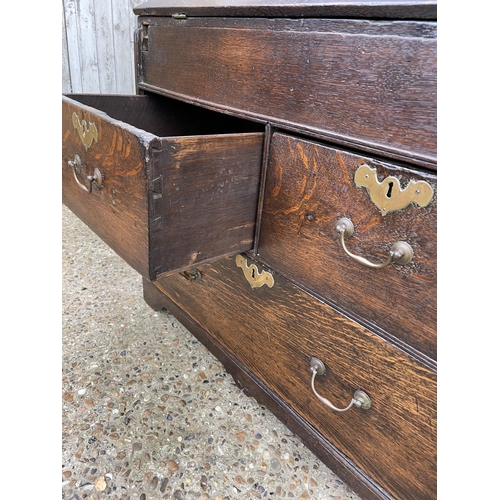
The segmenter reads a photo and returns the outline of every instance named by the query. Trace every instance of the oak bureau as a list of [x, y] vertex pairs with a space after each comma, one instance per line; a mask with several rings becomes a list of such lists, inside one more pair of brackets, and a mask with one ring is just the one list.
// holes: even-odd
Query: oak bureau
[[167, 308], [221, 360], [240, 386], [271, 410], [364, 499], [428, 500], [436, 498], [436, 263], [437, 171], [436, 148], [436, 2], [428, 0], [339, 0], [328, 2], [256, 0], [151, 0], [137, 7], [136, 56], [137, 95], [62, 95], [62, 168], [63, 202], [143, 277], [145, 301], [154, 309]]

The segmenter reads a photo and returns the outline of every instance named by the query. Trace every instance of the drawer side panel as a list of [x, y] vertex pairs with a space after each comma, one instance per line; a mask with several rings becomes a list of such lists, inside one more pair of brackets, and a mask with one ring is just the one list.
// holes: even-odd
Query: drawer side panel
[[[62, 201], [71, 210], [120, 256], [130, 265], [144, 276], [149, 276], [148, 249], [148, 216], [146, 170], [148, 162], [147, 139], [142, 140], [120, 122], [113, 121], [105, 114], [71, 100], [63, 98], [62, 111]], [[103, 175], [103, 188], [93, 188], [91, 193], [84, 192], [77, 184], [68, 162], [74, 160], [76, 154], [82, 159], [83, 172], [76, 177], [83, 183], [85, 176], [93, 174], [96, 167]], [[97, 139], [86, 149], [73, 122], [73, 114], [88, 124], [95, 124], [97, 131]]]

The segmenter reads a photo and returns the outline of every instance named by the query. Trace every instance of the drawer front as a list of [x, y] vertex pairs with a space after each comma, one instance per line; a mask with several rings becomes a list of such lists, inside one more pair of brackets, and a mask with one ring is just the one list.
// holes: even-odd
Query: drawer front
[[139, 87], [171, 94], [262, 118], [284, 128], [333, 139], [337, 142], [436, 168], [436, 23], [308, 19], [242, 19], [190, 18], [180, 21], [158, 17], [145, 17], [139, 50]]
[[[164, 97], [152, 96], [78, 96], [79, 101], [63, 97], [63, 202], [135, 269], [151, 281], [160, 275], [187, 269], [194, 264], [252, 248], [253, 244], [262, 158], [263, 132], [253, 132], [254, 125]], [[87, 176], [99, 175], [94, 182], [88, 183]]]
[[261, 170], [263, 133], [249, 133], [175, 138], [165, 139], [160, 150], [154, 152], [155, 177], [160, 187], [154, 187], [152, 207], [151, 251], [155, 264], [153, 271], [154, 276], [186, 269], [196, 264], [253, 247]]
[[[273, 137], [267, 175], [258, 255], [271, 267], [326, 299], [373, 329], [383, 330], [397, 342], [402, 342], [434, 359], [436, 354], [436, 176], [408, 170], [312, 142], [277, 133]], [[354, 260], [342, 247], [337, 225], [340, 218], [347, 218], [353, 223], [354, 233], [345, 242], [346, 249], [355, 256], [360, 256], [375, 264], [386, 263], [393, 243], [403, 241], [410, 245], [414, 255], [410, 263], [404, 264], [392, 263], [383, 268], [374, 269]], [[406, 200], [401, 193], [408, 185], [409, 189], [431, 190], [430, 201], [423, 207], [419, 198], [403, 208], [397, 209]], [[385, 205], [380, 206], [380, 195], [394, 210], [384, 212]], [[377, 178], [379, 186], [374, 186]]]
[[[62, 110], [62, 189], [63, 202], [104, 241], [131, 266], [145, 276], [149, 276], [148, 192], [148, 180], [147, 169], [149, 153], [149, 144], [155, 137], [141, 130], [129, 127], [124, 123], [113, 119], [103, 112], [67, 98], [63, 97]], [[95, 182], [91, 183], [91, 193], [86, 192], [81, 185], [88, 189], [86, 177], [94, 175], [96, 167], [103, 177], [102, 187], [98, 187]], [[75, 161], [75, 154], [81, 159], [81, 172], [75, 172], [67, 163]]]
[[[336, 447], [394, 497], [403, 500], [436, 498], [436, 374], [361, 326], [346, 318], [278, 276], [274, 274], [272, 287], [252, 288], [233, 258], [225, 258], [212, 265], [199, 266], [200, 279], [189, 281], [180, 275], [159, 279], [155, 285], [200, 325]], [[347, 405], [358, 388], [370, 395], [372, 406], [367, 410], [353, 408], [341, 413], [334, 412], [317, 399], [311, 389], [310, 359], [314, 355], [326, 364], [326, 375], [316, 377], [315, 387], [319, 394], [341, 408]]]

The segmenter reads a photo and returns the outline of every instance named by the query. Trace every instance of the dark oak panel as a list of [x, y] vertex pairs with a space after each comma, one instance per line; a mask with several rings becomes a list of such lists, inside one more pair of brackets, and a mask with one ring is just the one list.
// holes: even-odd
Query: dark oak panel
[[[262, 217], [260, 240], [258, 251], [260, 257], [273, 268], [329, 300], [353, 316], [364, 319], [366, 323], [383, 330], [433, 359], [436, 357], [436, 308], [437, 264], [436, 245], [437, 207], [436, 176], [399, 168], [393, 165], [342, 151], [330, 146], [275, 133], [272, 138]], [[363, 163], [376, 168], [380, 181], [390, 175], [400, 179], [403, 188], [412, 180], [425, 180], [435, 189], [431, 203], [423, 208], [413, 204], [384, 216], [370, 199], [367, 190], [356, 186], [354, 180], [355, 171]], [[356, 227], [353, 236], [346, 241], [346, 247], [353, 253], [376, 263], [385, 262], [392, 243], [404, 240], [412, 246], [414, 254], [412, 262], [407, 265], [392, 264], [382, 269], [371, 269], [352, 260], [342, 249], [335, 222], [342, 217], [349, 217]]]
[[[167, 307], [217, 355], [250, 393], [259, 397], [335, 471], [339, 471], [368, 500], [434, 500], [436, 496], [436, 234], [437, 196], [436, 126], [437, 32], [435, 0], [336, 0], [330, 1], [226, 0], [150, 0], [133, 10], [139, 14], [135, 53], [138, 96], [71, 95], [63, 98], [63, 202], [144, 277], [144, 298], [153, 308]], [[354, 173], [362, 163], [376, 168], [378, 181], [395, 176], [404, 189], [412, 181], [426, 180], [435, 191], [431, 203], [423, 208], [413, 205], [382, 216], [364, 188], [355, 187]], [[412, 264], [370, 269], [351, 259], [341, 247], [336, 222], [342, 216], [354, 222], [354, 235], [345, 242], [350, 251], [373, 262], [384, 262], [394, 241], [406, 241], [414, 249]], [[335, 413], [319, 401], [311, 390], [310, 356], [323, 359], [328, 373], [317, 378], [317, 391], [342, 408], [360, 388], [372, 397], [372, 409]], [[252, 289], [233, 258], [244, 251], [274, 275], [274, 286]], [[104, 175], [103, 186], [87, 194], [79, 188], [68, 165], [77, 153], [83, 160], [82, 180], [98, 166]], [[97, 124], [98, 142], [85, 148], [73, 125], [72, 111], [88, 123]], [[385, 194], [394, 201], [391, 184]]]
[[332, 445], [317, 429], [313, 427], [271, 390], [268, 386], [246, 367], [199, 324], [177, 305], [173, 302], [153, 283], [143, 278], [144, 299], [155, 311], [164, 308], [172, 314], [191, 332], [222, 362], [237, 384], [247, 395], [255, 398], [259, 403], [264, 405], [294, 433], [300, 437], [309, 448], [336, 474], [352, 488], [364, 500], [394, 500], [393, 496], [389, 494], [368, 476], [353, 462]]
[[152, 260], [155, 264], [155, 276], [173, 270], [187, 269], [197, 263], [238, 252], [242, 248], [251, 249], [253, 244], [261, 168], [263, 137], [262, 133], [248, 134], [232, 134], [161, 139], [158, 149], [153, 151], [154, 179], [158, 179], [158, 187], [153, 187], [151, 243]]
[[[134, 269], [144, 276], [149, 276], [148, 200], [147, 195], [148, 165], [147, 161], [149, 142], [154, 139], [152, 135], [140, 129], [132, 130], [110, 121], [110, 117], [94, 108], [84, 106], [63, 96], [62, 109], [62, 201], [69, 208]], [[76, 153], [81, 157], [83, 168], [80, 183], [86, 175], [91, 175], [96, 167], [100, 169], [104, 177], [103, 189], [95, 189], [89, 194], [80, 190], [67, 163], [74, 159]], [[80, 120], [85, 120], [87, 124], [95, 123], [98, 133], [98, 143], [93, 143], [87, 151], [72, 123], [75, 111]]]
[[212, 0], [189, 0], [180, 2], [176, 0], [150, 0], [134, 8], [134, 12], [139, 15], [170, 16], [174, 14], [184, 13], [189, 16], [232, 16], [247, 17], [251, 16], [262, 17], [361, 17], [399, 19], [436, 19], [437, 13], [437, 4], [435, 0], [380, 0], [376, 2], [368, 2], [361, 0], [332, 0], [320, 2], [316, 0], [297, 0], [293, 1], [269, 0], [255, 2], [255, 0], [227, 0], [217, 5]]
[[147, 32], [147, 42], [140, 53], [138, 83], [140, 87], [164, 93], [212, 107], [256, 117], [282, 127], [336, 140], [341, 143], [413, 162], [432, 168], [436, 168], [436, 42], [435, 23], [329, 20], [238, 19], [196, 18], [181, 21], [165, 18], [139, 18]]
[[[338, 449], [396, 498], [421, 500], [435, 498], [436, 484], [435, 456], [436, 452], [436, 374], [380, 338], [277, 276], [273, 288], [264, 287], [252, 290], [232, 258], [226, 258], [213, 265], [200, 266], [201, 279], [190, 281], [179, 275], [158, 280], [155, 285], [233, 355], [305, 420], [322, 434]], [[317, 381], [318, 392], [340, 406], [346, 406], [356, 389], [361, 388], [372, 397], [372, 408], [367, 411], [352, 409], [345, 413], [334, 413], [316, 399], [310, 388], [309, 359], [312, 355], [321, 358], [327, 366], [327, 375]]]

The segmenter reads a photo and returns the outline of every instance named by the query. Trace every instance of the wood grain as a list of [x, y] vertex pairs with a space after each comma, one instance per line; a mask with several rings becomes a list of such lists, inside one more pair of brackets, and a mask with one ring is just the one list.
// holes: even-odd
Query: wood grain
[[[149, 143], [154, 136], [138, 129], [132, 130], [126, 128], [95, 108], [90, 108], [63, 96], [62, 119], [62, 183], [63, 203], [67, 206], [122, 258], [143, 276], [149, 276], [149, 262], [148, 253], [149, 247], [148, 224], [147, 162]], [[84, 168], [84, 175], [91, 175], [96, 167], [100, 169], [104, 177], [103, 189], [93, 189], [91, 194], [86, 193], [77, 186], [67, 162], [74, 159], [75, 153], [81, 157]], [[93, 143], [87, 152], [72, 123], [72, 113], [76, 111], [80, 119], [96, 125], [98, 132], [98, 143]]]
[[63, 92], [71, 92], [127, 94], [136, 92], [133, 44], [133, 36], [137, 20], [133, 10], [143, 0], [101, 0], [97, 2], [86, 0], [63, 0], [62, 5], [63, 29], [62, 37], [63, 49], [67, 51], [67, 57], [63, 59], [63, 75], [62, 88]]
[[66, 20], [64, 11], [62, 11], [62, 92], [64, 93], [71, 92], [71, 85], [70, 66], [68, 44], [68, 39], [66, 35], [67, 28], [66, 24]]
[[[421, 172], [408, 170], [364, 156], [353, 154], [325, 145], [275, 132], [272, 138], [258, 252], [259, 256], [274, 269], [327, 299], [371, 327], [388, 332], [395, 341], [402, 341], [432, 359], [436, 358], [436, 332], [437, 310], [436, 306], [437, 264], [436, 245], [437, 184], [435, 176]], [[412, 179], [428, 181], [434, 189], [434, 197], [430, 204], [423, 208], [413, 204], [401, 210], [382, 216], [379, 210], [371, 201], [366, 189], [355, 187], [354, 172], [363, 163], [376, 168], [380, 182], [390, 174], [399, 178], [403, 187]], [[342, 249], [335, 223], [342, 217], [349, 217], [355, 225], [355, 233], [346, 242], [347, 249], [376, 263], [385, 261], [393, 242], [405, 241], [413, 247], [414, 257], [411, 263], [403, 266], [394, 264], [382, 269], [370, 269], [352, 260]]]
[[159, 282], [153, 282], [143, 279], [144, 300], [155, 310], [165, 309], [171, 313], [222, 362], [226, 370], [233, 378], [236, 384], [244, 391], [247, 396], [255, 398], [259, 403], [263, 405], [285, 424], [289, 430], [299, 437], [324, 463], [364, 500], [394, 500], [393, 496], [376, 483], [353, 462], [336, 448], [314, 427], [306, 421], [252, 372], [235, 356], [226, 349], [223, 345], [182, 309], [171, 300], [156, 286]]
[[215, 108], [268, 121], [273, 125], [314, 135], [344, 144], [436, 169], [436, 42], [435, 23], [329, 20], [189, 18], [181, 22], [169, 18], [151, 17], [144, 20], [148, 22], [149, 49], [139, 55], [139, 87], [160, 92]]
[[250, 17], [364, 17], [397, 19], [436, 19], [437, 13], [436, 0], [389, 0], [374, 2], [369, 2], [357, 0], [332, 0], [320, 2], [313, 0], [297, 0], [293, 1], [271, 0], [261, 0], [257, 3], [253, 0], [227, 0], [223, 2], [215, 2], [211, 0], [191, 0], [179, 2], [178, 0], [149, 0], [134, 9], [135, 13], [141, 15], [168, 16], [178, 13], [184, 13], [189, 16], [227, 16]]
[[[111, 0], [87, 9], [89, 0], [77, 4], [65, 2], [65, 88], [119, 92], [136, 70], [138, 96], [78, 96], [63, 99], [63, 201], [145, 279], [144, 298], [156, 309], [165, 305], [231, 367], [243, 386], [249, 386], [296, 433], [333, 468], [340, 467], [368, 499], [427, 500], [436, 499], [436, 195], [426, 208], [411, 206], [382, 217], [364, 189], [353, 186], [354, 172], [362, 162], [376, 167], [380, 179], [394, 174], [404, 186], [411, 180], [427, 180], [436, 192], [436, 0], [326, 1], [230, 0], [222, 3], [209, 0], [151, 0], [134, 9], [141, 27], [147, 25], [147, 42], [135, 47], [136, 67], [128, 63], [132, 40], [126, 13], [116, 13], [115, 34], [99, 38], [116, 3]], [[342, 251], [335, 225], [338, 217], [350, 217], [356, 233], [346, 243], [350, 251], [374, 261], [385, 260], [390, 244], [400, 239], [411, 244], [415, 254], [411, 265], [372, 270], [355, 263]], [[310, 356], [320, 357], [327, 365], [327, 374], [316, 379], [317, 390], [339, 407], [346, 405], [358, 387], [372, 397], [372, 409], [335, 413], [320, 402], [310, 390]], [[274, 286], [252, 289], [229, 254], [252, 249], [252, 257], [274, 274]], [[67, 164], [77, 153], [82, 157], [86, 176], [97, 166], [104, 173], [104, 187], [88, 194], [79, 189]], [[98, 125], [99, 141], [86, 151], [72, 126], [71, 111]], [[112, 41], [119, 44], [115, 69], [110, 62]], [[89, 66], [85, 76], [74, 59]], [[78, 31], [87, 35], [83, 46]], [[267, 131], [263, 158], [264, 123]], [[267, 182], [260, 183], [261, 167]], [[170, 18], [182, 12], [184, 19]]]
[[[264, 133], [252, 133], [185, 137], [162, 139], [155, 147], [152, 158], [154, 167], [151, 223], [151, 259], [155, 264], [154, 272], [157, 277], [166, 272], [187, 269], [198, 263], [243, 251], [250, 250], [253, 246], [259, 189]], [[154, 179], [158, 179], [158, 186], [154, 186]]]
[[[173, 302], [184, 311], [302, 417], [320, 432], [337, 448], [392, 495], [400, 500], [436, 498], [436, 374], [375, 335], [276, 275], [274, 288], [264, 287], [252, 290], [231, 257], [212, 265], [200, 266], [201, 280], [189, 281], [180, 275], [158, 280], [155, 285]], [[315, 398], [310, 388], [309, 360], [312, 355], [321, 358], [327, 366], [327, 374], [317, 380], [317, 390], [338, 406], [346, 405], [356, 389], [361, 388], [371, 396], [373, 404], [369, 411], [355, 409], [335, 414]]]
[[[69, 2], [64, 5], [62, 10], [63, 24], [63, 31], [62, 35], [63, 51], [66, 46], [67, 58], [67, 69], [63, 59], [63, 92], [82, 92], [82, 69], [80, 65], [80, 55], [78, 27], [79, 21], [79, 14], [77, 11], [77, 6], [75, 2]], [[90, 88], [85, 90], [89, 92]]]

